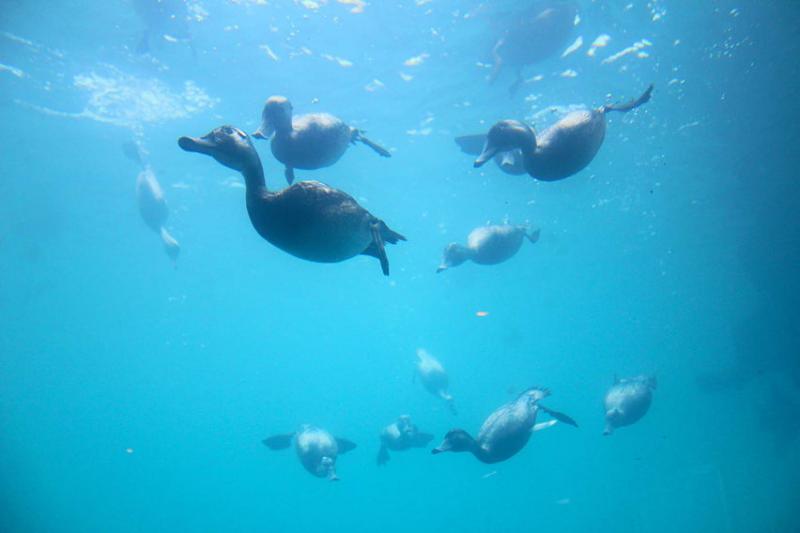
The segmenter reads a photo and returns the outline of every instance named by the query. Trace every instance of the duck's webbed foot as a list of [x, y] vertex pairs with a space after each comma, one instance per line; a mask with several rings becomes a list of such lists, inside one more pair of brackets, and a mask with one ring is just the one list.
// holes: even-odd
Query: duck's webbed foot
[[384, 157], [391, 157], [391, 153], [387, 149], [364, 136], [362, 131], [357, 130], [355, 134], [354, 140], [359, 141], [368, 146], [381, 156]]
[[291, 185], [294, 182], [295, 178], [294, 169], [291, 167], [286, 166], [284, 174], [287, 182], [287, 183]]
[[378, 258], [380, 262], [383, 274], [387, 276], [389, 275], [389, 265], [388, 258], [385, 251], [384, 240], [381, 234], [380, 222], [372, 223], [371, 230], [373, 239], [369, 246], [361, 254], [372, 256]]
[[522, 85], [524, 83], [524, 79], [522, 75], [521, 69], [517, 70], [516, 77], [513, 83], [509, 87], [508, 92], [509, 90], [509, 97], [514, 97], [516, 93]]

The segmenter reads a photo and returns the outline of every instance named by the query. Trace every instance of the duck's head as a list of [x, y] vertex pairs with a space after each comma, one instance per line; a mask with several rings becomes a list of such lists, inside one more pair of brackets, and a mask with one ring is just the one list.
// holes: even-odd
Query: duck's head
[[331, 481], [338, 481], [340, 478], [337, 476], [335, 466], [335, 460], [328, 456], [324, 456], [320, 461], [317, 472], [320, 477], [324, 477]]
[[290, 131], [292, 127], [292, 114], [293, 108], [291, 103], [286, 97], [280, 96], [272, 96], [266, 100], [262, 113], [262, 123], [259, 129], [253, 133], [253, 136], [260, 139], [267, 139], [275, 132], [281, 132]]
[[459, 429], [453, 429], [448, 432], [441, 444], [437, 447], [431, 450], [431, 454], [437, 454], [445, 452], [462, 452], [471, 451], [475, 445], [475, 441], [466, 431]]
[[623, 419], [623, 411], [616, 407], [614, 407], [606, 411], [605, 418], [605, 427], [602, 435], [610, 435]]
[[480, 167], [499, 153], [512, 151], [516, 149], [522, 150], [523, 154], [532, 154], [536, 148], [536, 139], [534, 130], [528, 125], [516, 120], [503, 120], [492, 126], [487, 135], [485, 144], [481, 153], [474, 162], [474, 167]]
[[444, 248], [441, 264], [435, 272], [439, 273], [451, 267], [458, 266], [470, 258], [471, 252], [467, 247], [457, 243], [451, 243]]
[[184, 150], [190, 152], [195, 152], [209, 155], [223, 165], [234, 170], [244, 173], [261, 168], [261, 163], [258, 155], [248, 135], [238, 128], [226, 125], [216, 128], [209, 133], [201, 137], [181, 137], [178, 141], [179, 146]]

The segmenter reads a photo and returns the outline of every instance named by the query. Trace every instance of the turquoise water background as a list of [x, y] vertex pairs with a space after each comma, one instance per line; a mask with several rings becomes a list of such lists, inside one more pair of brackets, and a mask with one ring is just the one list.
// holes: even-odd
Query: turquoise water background
[[[359, 14], [337, 1], [204, 2], [190, 11], [193, 47], [158, 37], [144, 56], [135, 51], [143, 26], [130, 2], [3, 1], [0, 16], [0, 531], [408, 531], [798, 532], [800, 401], [798, 184], [800, 4], [788, 0], [580, 2], [581, 18], [570, 40], [583, 36], [579, 51], [525, 68], [526, 84], [510, 98], [511, 70], [490, 86], [486, 79], [493, 20], [530, 2], [372, 0]], [[180, 151], [175, 140], [229, 123], [253, 132], [266, 96], [289, 96], [297, 113], [328, 110], [394, 151], [390, 160], [355, 145], [334, 167], [296, 173], [344, 189], [409, 240], [388, 248], [392, 276], [382, 277], [377, 260], [365, 256], [330, 266], [301, 261], [262, 241], [249, 224], [239, 175], [209, 159]], [[634, 113], [610, 115], [606, 142], [588, 169], [555, 184], [501, 173], [493, 163], [476, 170], [452, 137], [485, 131], [499, 118], [530, 118], [539, 131], [570, 105], [596, 106], [637, 96], [654, 82], [653, 100]], [[375, 464], [380, 429], [405, 412], [437, 442], [454, 426], [476, 433], [485, 416], [532, 384], [553, 390], [548, 405], [577, 419], [580, 429], [560, 425], [536, 434], [522, 452], [506, 462], [486, 466], [465, 453], [431, 456], [428, 450], [398, 451], [384, 469]], [[507, 220], [541, 227], [541, 240], [497, 267], [469, 264], [435, 275], [444, 244], [463, 240], [473, 227]], [[313, 478], [304, 471], [291, 450], [271, 453], [260, 442], [267, 435], [287, 432], [310, 422], [359, 444], [337, 460], [339, 484]], [[133, 187], [139, 168], [120, 148], [139, 138], [172, 208], [168, 226], [183, 247], [175, 269], [138, 215]], [[655, 374], [659, 383], [651, 410], [639, 423], [603, 438], [603, 395], [616, 376]], [[458, 416], [412, 381], [416, 349], [423, 346], [447, 367]], [[283, 187], [282, 168], [259, 142], [269, 187]], [[613, 62], [602, 61], [644, 38], [650, 45]], [[591, 58], [585, 51], [602, 33], [612, 39]]]

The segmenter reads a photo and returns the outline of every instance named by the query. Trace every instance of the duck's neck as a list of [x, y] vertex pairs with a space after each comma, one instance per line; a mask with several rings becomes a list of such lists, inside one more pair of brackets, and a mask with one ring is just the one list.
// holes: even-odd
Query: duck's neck
[[277, 135], [286, 135], [290, 133], [293, 129], [292, 120], [292, 112], [281, 114], [274, 124], [275, 131]]
[[245, 181], [247, 193], [258, 195], [268, 192], [265, 181], [263, 169], [259, 162], [258, 164], [254, 164], [242, 171], [241, 173]]
[[472, 259], [475, 255], [475, 251], [467, 246], [456, 244], [451, 248], [449, 260], [452, 266], [456, 266], [460, 265], [466, 261]]
[[493, 462], [488, 456], [487, 450], [482, 447], [473, 439], [470, 442], [470, 448], [467, 450], [470, 452], [480, 461], [484, 463], [489, 463]]

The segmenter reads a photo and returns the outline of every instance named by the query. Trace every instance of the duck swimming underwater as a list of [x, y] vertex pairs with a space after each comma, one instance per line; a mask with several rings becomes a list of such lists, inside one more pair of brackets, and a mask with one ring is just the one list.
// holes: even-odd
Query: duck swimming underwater
[[421, 347], [416, 352], [417, 356], [416, 371], [415, 378], [418, 374], [423, 385], [428, 392], [444, 400], [453, 414], [456, 414], [456, 410], [453, 397], [448, 391], [449, 383], [449, 376], [440, 361]]
[[210, 155], [222, 165], [242, 173], [246, 186], [246, 206], [252, 225], [261, 236], [275, 246], [301, 259], [326, 263], [340, 262], [358, 255], [368, 255], [379, 259], [384, 274], [389, 275], [389, 264], [384, 246], [386, 242], [393, 244], [406, 240], [404, 236], [392, 230], [381, 220], [362, 207], [348, 194], [317, 181], [303, 181], [276, 192], [270, 192], [266, 186], [262, 164], [249, 136], [240, 129], [230, 126], [221, 126], [200, 138], [182, 137], [177, 141], [182, 150]]
[[624, 104], [608, 104], [594, 110], [573, 111], [545, 130], [537, 137], [533, 128], [522, 122], [514, 120], [504, 120], [497, 123], [489, 130], [483, 150], [474, 162], [474, 167], [478, 168], [499, 154], [520, 150], [523, 160], [524, 168], [530, 176], [543, 181], [556, 181], [573, 175], [588, 166], [598, 152], [604, 140], [606, 131], [606, 113], [611, 111], [626, 112], [633, 110], [649, 101], [653, 88], [651, 84], [639, 98]]
[[407, 415], [401, 415], [397, 420], [383, 429], [380, 435], [381, 444], [376, 460], [378, 465], [382, 466], [388, 462], [390, 457], [388, 451], [400, 451], [407, 450], [411, 448], [424, 448], [434, 438], [431, 434], [420, 432], [416, 425], [411, 421], [411, 417]]
[[136, 195], [139, 212], [146, 225], [152, 230], [160, 235], [165, 251], [174, 265], [180, 252], [180, 246], [178, 242], [167, 230], [165, 226], [169, 213], [163, 191], [151, 168], [147, 166], [138, 174], [136, 182]]
[[[440, 445], [432, 450], [433, 454], [448, 452], [471, 452], [480, 462], [491, 463], [505, 461], [520, 451], [527, 443], [533, 432], [550, 427], [558, 421], [577, 427], [577, 423], [567, 415], [549, 409], [540, 404], [541, 400], [550, 394], [546, 389], [532, 388], [519, 395], [517, 399], [502, 406], [489, 415], [481, 427], [476, 440], [463, 429], [454, 429], [448, 432]], [[540, 409], [551, 416], [553, 420], [537, 424], [535, 419]]]
[[511, 14], [503, 25], [503, 29], [491, 52], [493, 64], [490, 82], [494, 82], [505, 67], [513, 67], [516, 72], [515, 80], [508, 89], [512, 96], [523, 83], [522, 70], [524, 66], [536, 63], [554, 55], [565, 47], [573, 30], [575, 17], [578, 13], [578, 6], [573, 1], [545, 1], [533, 3], [532, 7], [523, 12]]
[[305, 423], [294, 433], [276, 435], [262, 440], [263, 444], [272, 450], [279, 450], [288, 448], [294, 438], [295, 450], [301, 463], [308, 472], [317, 477], [325, 478], [331, 481], [339, 481], [335, 467], [338, 454], [343, 454], [356, 448], [356, 444], [346, 439], [336, 438], [325, 430]]
[[632, 425], [643, 417], [649, 409], [652, 401], [652, 393], [656, 388], [657, 382], [655, 377], [643, 376], [637, 376], [630, 378], [615, 378], [614, 385], [607, 391], [604, 401], [606, 425], [603, 434], [608, 436], [616, 429], [623, 426]]
[[365, 137], [363, 131], [349, 126], [337, 117], [326, 113], [308, 114], [292, 117], [293, 108], [291, 102], [283, 96], [271, 96], [265, 103], [262, 114], [262, 125], [252, 136], [259, 139], [269, 139], [272, 135], [271, 150], [275, 158], [285, 165], [285, 176], [289, 184], [294, 183], [294, 168], [312, 170], [330, 166], [337, 162], [351, 144], [360, 142], [368, 146], [383, 157], [392, 157], [389, 151]]
[[529, 232], [528, 226], [503, 224], [475, 228], [468, 236], [466, 246], [456, 243], [451, 243], [444, 249], [442, 261], [436, 272], [441, 272], [449, 268], [457, 266], [468, 260], [484, 265], [500, 264], [515, 255], [522, 245], [523, 239], [527, 238], [532, 243], [537, 243], [540, 233], [538, 229]]

